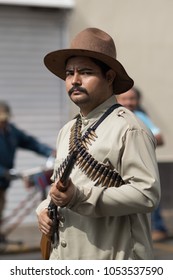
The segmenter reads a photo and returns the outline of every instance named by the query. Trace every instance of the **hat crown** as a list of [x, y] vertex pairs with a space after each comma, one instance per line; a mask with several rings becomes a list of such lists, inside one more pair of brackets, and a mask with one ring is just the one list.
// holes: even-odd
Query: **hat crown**
[[95, 28], [87, 28], [76, 35], [76, 36], [72, 41], [70, 47], [72, 49], [81, 49], [95, 52], [104, 54], [113, 58], [116, 59], [116, 48], [113, 40], [110, 35], [109, 35], [105, 32], [99, 29]]
[[57, 76], [64, 80], [66, 79], [66, 63], [69, 58], [76, 56], [88, 57], [97, 59], [107, 65], [116, 73], [116, 77], [113, 83], [113, 90], [115, 94], [120, 94], [130, 89], [133, 85], [133, 80], [129, 77], [124, 68], [121, 64], [116, 58], [116, 49], [115, 44], [111, 36], [105, 32], [95, 27], [90, 27], [92, 28], [87, 28], [80, 32], [75, 37], [71, 42], [70, 48], [58, 50], [47, 54], [44, 59], [45, 64], [48, 69]]

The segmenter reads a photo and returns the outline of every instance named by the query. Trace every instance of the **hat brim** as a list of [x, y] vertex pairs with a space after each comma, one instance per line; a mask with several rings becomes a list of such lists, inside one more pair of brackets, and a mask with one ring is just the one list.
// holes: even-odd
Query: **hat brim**
[[108, 65], [111, 69], [115, 71], [116, 75], [116, 77], [114, 81], [114, 94], [120, 94], [127, 91], [132, 87], [134, 83], [132, 79], [129, 77], [121, 63], [117, 60], [113, 58], [102, 53], [87, 50], [81, 49], [65, 49], [61, 50], [58, 50], [47, 54], [44, 59], [44, 62], [47, 68], [53, 73], [60, 78], [64, 80], [66, 79], [66, 73], [65, 75], [66, 62], [70, 57], [75, 56], [82, 56], [94, 58], [99, 60], [103, 62]]

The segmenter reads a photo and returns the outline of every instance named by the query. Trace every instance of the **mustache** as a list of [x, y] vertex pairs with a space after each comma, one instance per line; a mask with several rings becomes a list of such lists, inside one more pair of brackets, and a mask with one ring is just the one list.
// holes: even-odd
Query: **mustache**
[[82, 87], [78, 86], [73, 86], [68, 92], [69, 96], [71, 96], [71, 94], [75, 91], [79, 91], [87, 94], [88, 93], [86, 89]]

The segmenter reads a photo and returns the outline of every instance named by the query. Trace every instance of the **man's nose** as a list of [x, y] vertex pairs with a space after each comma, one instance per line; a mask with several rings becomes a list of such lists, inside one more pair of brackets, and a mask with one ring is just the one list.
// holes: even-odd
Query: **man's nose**
[[80, 74], [78, 72], [74, 72], [73, 79], [72, 78], [72, 83], [73, 85], [77, 84], [81, 85], [82, 83]]

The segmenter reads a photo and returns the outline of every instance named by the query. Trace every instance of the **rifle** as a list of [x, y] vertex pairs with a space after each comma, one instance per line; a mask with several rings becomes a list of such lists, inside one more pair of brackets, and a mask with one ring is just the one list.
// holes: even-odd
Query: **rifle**
[[[52, 247], [54, 248], [58, 245], [59, 239], [59, 233], [58, 235], [59, 225], [58, 214], [57, 207], [52, 200], [51, 200], [49, 204], [48, 209], [49, 216], [52, 220], [53, 222], [53, 226], [52, 231], [51, 238], [48, 237], [44, 234], [42, 234], [41, 240], [40, 242], [41, 252], [43, 259], [48, 260], [50, 256], [51, 249]], [[77, 152], [72, 152], [72, 153], [69, 157], [67, 164], [60, 179], [60, 180], [63, 184], [68, 179], [70, 174], [72, 170], [77, 156]], [[64, 192], [67, 190], [64, 188], [59, 190]]]

